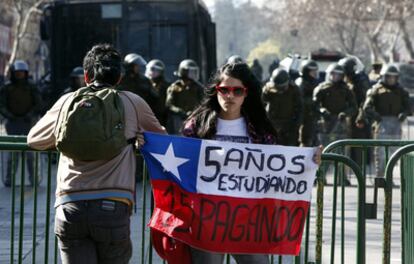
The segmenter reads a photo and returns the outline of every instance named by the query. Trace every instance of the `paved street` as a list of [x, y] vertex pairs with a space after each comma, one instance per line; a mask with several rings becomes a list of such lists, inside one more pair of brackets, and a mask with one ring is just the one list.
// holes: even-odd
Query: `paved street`
[[[355, 263], [356, 229], [356, 225], [357, 187], [346, 188], [345, 217], [345, 249], [346, 263]], [[11, 206], [11, 189], [0, 186], [0, 263], [8, 263], [10, 258]], [[379, 194], [378, 219], [374, 220], [367, 220], [366, 224], [367, 230], [367, 263], [379, 263], [381, 259], [382, 243], [383, 193], [380, 189]], [[40, 263], [44, 261], [45, 230], [46, 208], [46, 168], [43, 168], [42, 174], [44, 174], [43, 179], [38, 191], [37, 225], [36, 246], [37, 244], [36, 259], [36, 263]], [[23, 250], [24, 263], [31, 263], [32, 253], [33, 197], [33, 189], [28, 186], [25, 187], [24, 204], [24, 217]], [[332, 186], [327, 186], [325, 192], [323, 248], [324, 263], [330, 261], [330, 256], [332, 213]], [[395, 193], [393, 197], [393, 221], [392, 232], [393, 236], [392, 251], [392, 263], [401, 263], [400, 249], [401, 245], [395, 241], [400, 241], [400, 197], [398, 189], [394, 189]], [[141, 230], [142, 222], [141, 213], [132, 215], [132, 238], [134, 242], [134, 254], [131, 263], [138, 263], [141, 259]], [[51, 264], [54, 254], [53, 233], [53, 217], [54, 211], [51, 207], [51, 221], [48, 226], [52, 238], [49, 244], [49, 261]], [[340, 228], [340, 221], [336, 222], [336, 240], [335, 257], [336, 261], [340, 261], [340, 243], [341, 239]], [[18, 239], [19, 213], [16, 209], [15, 216], [15, 259], [18, 255]], [[137, 185], [138, 191], [137, 211], [142, 213], [142, 185]], [[312, 209], [311, 236], [311, 244], [315, 242], [315, 211]], [[20, 208], [20, 188], [16, 187], [16, 208]], [[367, 201], [372, 201], [373, 193], [373, 187], [367, 188]], [[55, 184], [54, 177], [52, 177], [51, 205], [53, 205], [54, 199], [53, 193]], [[149, 248], [147, 243], [145, 249], [145, 259], [148, 260], [149, 256]], [[291, 258], [287, 256], [282, 263], [292, 263]], [[154, 263], [162, 263], [155, 253]], [[340, 213], [340, 204], [338, 204], [337, 216], [339, 219]], [[311, 260], [313, 258], [313, 246], [311, 245]], [[146, 214], [148, 219], [150, 210], [147, 207]], [[148, 231], [146, 228], [146, 241], [148, 241]], [[316, 201], [316, 192], [313, 196], [313, 201]], [[149, 193], [147, 193], [146, 200], [150, 199]], [[21, 182], [18, 178], [16, 182]], [[357, 181], [352, 180], [354, 184]]]

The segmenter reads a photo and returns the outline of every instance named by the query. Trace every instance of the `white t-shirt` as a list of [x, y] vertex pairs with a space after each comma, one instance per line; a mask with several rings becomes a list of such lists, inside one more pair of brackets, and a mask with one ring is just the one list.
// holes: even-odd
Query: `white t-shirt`
[[245, 119], [242, 117], [237, 119], [231, 120], [226, 120], [219, 118], [217, 120], [217, 131], [215, 136], [214, 139], [220, 141], [226, 141], [242, 143], [249, 143], [250, 141], [249, 136], [247, 131], [247, 127]]

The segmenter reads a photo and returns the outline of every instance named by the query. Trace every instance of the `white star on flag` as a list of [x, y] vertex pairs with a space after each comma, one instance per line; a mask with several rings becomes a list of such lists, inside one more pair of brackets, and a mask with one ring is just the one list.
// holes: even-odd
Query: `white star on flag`
[[164, 154], [153, 153], [149, 153], [154, 157], [160, 162], [164, 169], [164, 170], [169, 172], [173, 174], [177, 179], [181, 181], [181, 179], [178, 171], [178, 167], [183, 164], [189, 161], [189, 159], [180, 158], [176, 157], [174, 152], [173, 145], [171, 142], [167, 150]]

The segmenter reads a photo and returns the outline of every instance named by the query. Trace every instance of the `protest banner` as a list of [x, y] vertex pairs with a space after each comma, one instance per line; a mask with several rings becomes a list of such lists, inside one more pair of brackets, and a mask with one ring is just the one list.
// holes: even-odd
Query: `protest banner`
[[155, 202], [155, 207], [149, 226], [191, 246], [214, 252], [295, 255], [299, 254], [303, 231], [309, 207], [317, 166], [312, 160], [314, 149], [293, 147], [226, 142], [144, 133], [146, 143], [141, 149], [149, 170]]

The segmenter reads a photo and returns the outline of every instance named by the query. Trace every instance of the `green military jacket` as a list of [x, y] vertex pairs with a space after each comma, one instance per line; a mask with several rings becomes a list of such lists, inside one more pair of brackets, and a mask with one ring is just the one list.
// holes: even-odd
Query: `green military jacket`
[[325, 108], [331, 115], [336, 117], [339, 113], [343, 112], [349, 116], [354, 116], [357, 112], [357, 106], [354, 94], [349, 88], [345, 82], [336, 83], [328, 82], [324, 82], [319, 85], [315, 88], [313, 96], [313, 100], [315, 103], [316, 110], [320, 113], [322, 108]]
[[153, 91], [151, 82], [148, 78], [141, 74], [128, 74], [123, 77], [120, 84], [118, 86], [120, 90], [132, 92], [138, 95], [144, 99], [154, 112], [157, 99], [157, 94]]
[[371, 87], [369, 80], [365, 73], [361, 72], [354, 75], [347, 83], [352, 92], [354, 93], [356, 102], [358, 107], [362, 107], [366, 98], [366, 94], [367, 92]]
[[156, 81], [152, 80], [151, 79], [152, 88], [157, 98], [154, 109], [154, 113], [161, 124], [165, 126], [167, 110], [165, 103], [166, 101], [166, 96], [167, 90], [170, 84], [163, 78]]
[[36, 86], [30, 82], [19, 84], [9, 82], [0, 88], [0, 112], [5, 118], [10, 119], [21, 117], [30, 117], [35, 115], [40, 106], [40, 97], [39, 92]]
[[303, 102], [301, 94], [298, 87], [294, 84], [290, 84], [287, 90], [283, 91], [278, 89], [269, 81], [263, 88], [262, 96], [262, 100], [269, 118], [273, 125], [277, 127], [277, 124], [285, 124], [289, 126], [298, 126], [302, 122], [303, 112]]
[[195, 82], [191, 82], [190, 84], [186, 85], [182, 79], [179, 79], [169, 86], [167, 90], [166, 105], [167, 109], [173, 113], [185, 116], [187, 116], [189, 112], [193, 111], [201, 102], [204, 96], [204, 90], [202, 86]]
[[411, 110], [408, 92], [404, 88], [400, 86], [393, 88], [389, 88], [385, 86], [380, 82], [375, 85], [368, 91], [366, 100], [364, 104], [363, 109], [367, 117], [371, 119], [378, 120], [383, 116], [393, 116], [397, 117], [401, 113], [408, 115], [411, 115]]

